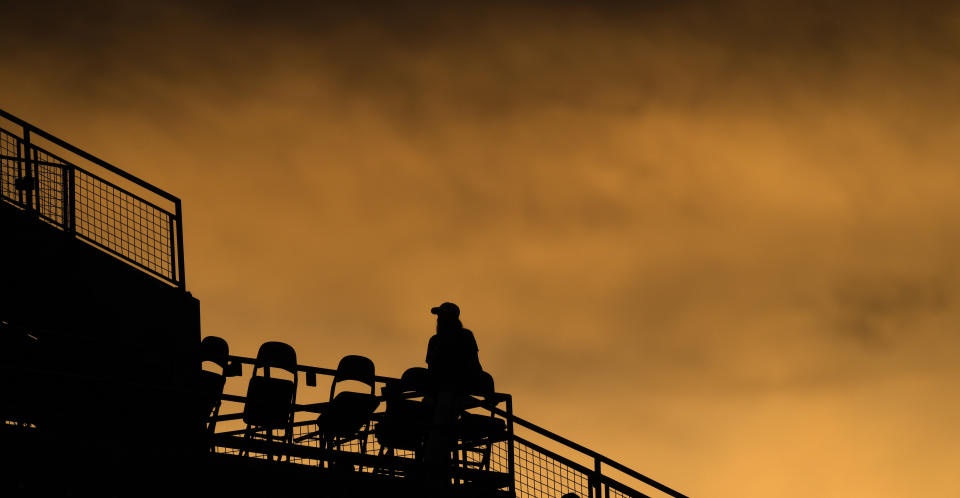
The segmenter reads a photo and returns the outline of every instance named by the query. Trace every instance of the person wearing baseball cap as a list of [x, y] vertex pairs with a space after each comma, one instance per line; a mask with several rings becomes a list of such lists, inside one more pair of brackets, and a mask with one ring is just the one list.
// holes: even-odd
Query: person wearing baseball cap
[[428, 473], [428, 484], [438, 488], [448, 481], [446, 472], [451, 448], [455, 440], [453, 430], [461, 405], [461, 398], [471, 390], [471, 386], [483, 373], [478, 354], [478, 347], [473, 333], [468, 329], [464, 328], [460, 320], [460, 309], [455, 303], [445, 302], [431, 309], [431, 313], [437, 316], [436, 333], [429, 340], [426, 361], [434, 392], [425, 395], [425, 401], [434, 407], [434, 419], [425, 441], [425, 462]]
[[455, 303], [445, 302], [438, 306], [431, 308], [431, 313], [437, 316], [436, 334], [430, 338], [426, 358], [428, 369], [442, 391], [444, 388], [454, 391], [463, 390], [482, 370], [478, 355], [478, 347], [472, 331], [463, 327], [459, 319], [460, 309]]

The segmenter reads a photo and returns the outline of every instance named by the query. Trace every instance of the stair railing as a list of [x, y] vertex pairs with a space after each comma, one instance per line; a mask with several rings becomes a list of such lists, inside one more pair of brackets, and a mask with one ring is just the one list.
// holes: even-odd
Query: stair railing
[[[0, 116], [21, 130], [16, 132], [0, 127], [0, 199], [81, 240], [173, 286], [185, 289], [182, 212], [180, 199], [147, 182], [0, 109]], [[85, 168], [63, 158], [69, 154], [85, 162]]]

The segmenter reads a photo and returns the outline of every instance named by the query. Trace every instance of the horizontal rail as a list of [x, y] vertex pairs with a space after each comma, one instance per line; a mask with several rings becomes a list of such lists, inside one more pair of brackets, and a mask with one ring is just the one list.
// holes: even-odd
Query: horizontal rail
[[588, 475], [594, 472], [593, 469], [590, 469], [584, 465], [573, 461], [526, 439], [520, 436], [514, 435], [514, 441], [529, 447], [555, 460], [562, 461], [567, 466], [584, 474]]
[[[311, 373], [328, 376], [334, 376], [338, 372], [334, 369], [304, 365], [297, 365], [297, 372]], [[256, 358], [234, 355], [229, 355], [228, 358], [230, 362], [237, 362], [243, 364], [256, 365]], [[375, 380], [382, 383], [391, 383], [399, 381], [398, 378], [376, 375]]]
[[235, 435], [214, 434], [213, 443], [217, 446], [260, 453], [271, 453], [277, 455], [287, 455], [300, 458], [329, 461], [334, 460], [371, 467], [382, 466], [385, 462], [395, 468], [407, 468], [411, 466], [410, 460], [386, 455], [372, 455], [300, 445], [293, 445], [269, 441], [242, 438]]
[[174, 202], [179, 201], [179, 198], [97, 157], [78, 148], [35, 126], [1, 109], [0, 110], [0, 116], [18, 125], [30, 130], [31, 133], [39, 136], [64, 149], [100, 166], [109, 171], [155, 194]]
[[[515, 415], [508, 414], [495, 406], [492, 410], [499, 415], [512, 418], [513, 422], [518, 425], [585, 455], [644, 483], [675, 498], [688, 498], [687, 496], [632, 469], [608, 457], [574, 442]], [[569, 459], [563, 459], [574, 465]], [[520, 439], [517, 435], [513, 437]]]
[[[146, 273], [181, 289], [186, 290], [183, 242], [182, 210], [180, 199], [0, 109], [0, 116], [23, 129], [19, 134], [0, 127], [0, 190], [5, 201], [36, 215], [40, 219]], [[89, 162], [97, 172], [80, 166], [42, 147], [34, 141], [38, 137]], [[172, 204], [167, 209], [141, 196], [147, 192], [155, 193], [154, 201]], [[116, 178], [128, 181], [127, 188], [116, 183], [124, 183]]]
[[[471, 408], [484, 408], [496, 410], [496, 405], [505, 401], [511, 395], [504, 393], [499, 393], [495, 392], [488, 395], [483, 401], [477, 400], [477, 404], [469, 406]], [[298, 364], [296, 371], [299, 372], [328, 376], [335, 376], [337, 370], [333, 369]], [[228, 355], [228, 361], [242, 364], [255, 365], [256, 361], [254, 358], [235, 355]], [[392, 377], [376, 375], [374, 381], [388, 385], [399, 381], [400, 379]], [[224, 394], [220, 397], [224, 400], [243, 403], [245, 401], [245, 397], [229, 394]], [[297, 407], [303, 411], [311, 411], [311, 405], [297, 405]], [[375, 397], [383, 402], [387, 399], [382, 396]]]
[[[593, 469], [545, 448], [541, 445], [515, 434], [511, 428], [508, 448], [512, 450], [515, 444], [521, 445], [542, 455], [547, 459], [590, 478], [591, 486], [596, 486], [594, 494], [599, 497], [603, 487], [609, 492], [614, 491], [618, 494], [640, 498], [650, 498], [648, 495], [621, 482], [608, 475], [604, 475], [599, 464], [605, 465], [675, 498], [688, 498], [684, 495], [612, 459], [513, 414], [508, 405], [506, 411], [495, 404], [510, 399], [508, 394], [497, 393], [493, 402], [479, 404], [484, 408], [506, 420], [511, 427], [515, 424], [572, 450], [593, 460], [596, 465]], [[302, 365], [297, 365], [296, 372], [333, 376], [337, 373], [335, 369]], [[257, 360], [250, 357], [230, 355], [227, 360], [231, 363], [255, 365]], [[308, 405], [295, 405], [295, 412], [316, 412], [323, 403]], [[541, 479], [536, 471], [518, 469], [517, 480], [523, 475], [523, 479]], [[245, 402], [245, 397], [223, 393], [221, 400], [239, 403]], [[396, 378], [377, 375], [375, 381], [385, 384], [396, 382]], [[236, 420], [239, 414], [222, 414], [218, 420]], [[512, 451], [505, 464], [513, 466]]]
[[[583, 465], [573, 461], [558, 454], [520, 436], [515, 435], [514, 440], [538, 452], [562, 463], [566, 466], [579, 472], [586, 475], [594, 474], [594, 470], [590, 469]], [[599, 477], [603, 484], [617, 489], [624, 493], [637, 496], [640, 498], [652, 498], [641, 492], [623, 484], [610, 477], [601, 474]]]
[[[111, 184], [113, 188], [125, 194], [133, 197], [137, 197], [139, 201], [146, 205], [171, 217], [175, 217], [175, 214], [145, 199], [140, 198], [140, 197], [124, 188], [114, 184], [103, 178], [81, 167], [73, 165], [72, 167], [76, 170], [90, 176], [95, 179], [105, 183]], [[48, 163], [50, 166], [59, 167], [66, 167], [62, 164]], [[35, 146], [37, 149], [41, 150], [50, 155], [56, 157], [52, 154], [40, 148]], [[36, 161], [31, 161], [35, 164], [43, 164], [43, 163]], [[70, 163], [62, 159], [61, 160], [70, 165]]]

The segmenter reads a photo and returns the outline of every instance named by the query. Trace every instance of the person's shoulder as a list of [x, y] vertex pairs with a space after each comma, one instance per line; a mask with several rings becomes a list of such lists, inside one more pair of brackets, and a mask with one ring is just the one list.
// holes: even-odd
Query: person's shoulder
[[472, 331], [463, 327], [461, 330], [461, 340], [471, 345], [475, 348], [477, 348], [477, 345], [475, 337]]

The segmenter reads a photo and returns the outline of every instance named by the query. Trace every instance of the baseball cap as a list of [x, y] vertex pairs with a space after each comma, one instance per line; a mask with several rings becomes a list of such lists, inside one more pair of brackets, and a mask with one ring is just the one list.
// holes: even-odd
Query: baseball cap
[[439, 306], [431, 308], [431, 313], [439, 316], [442, 315], [451, 315], [455, 318], [459, 318], [460, 311], [459, 307], [455, 304], [450, 302], [445, 302]]

